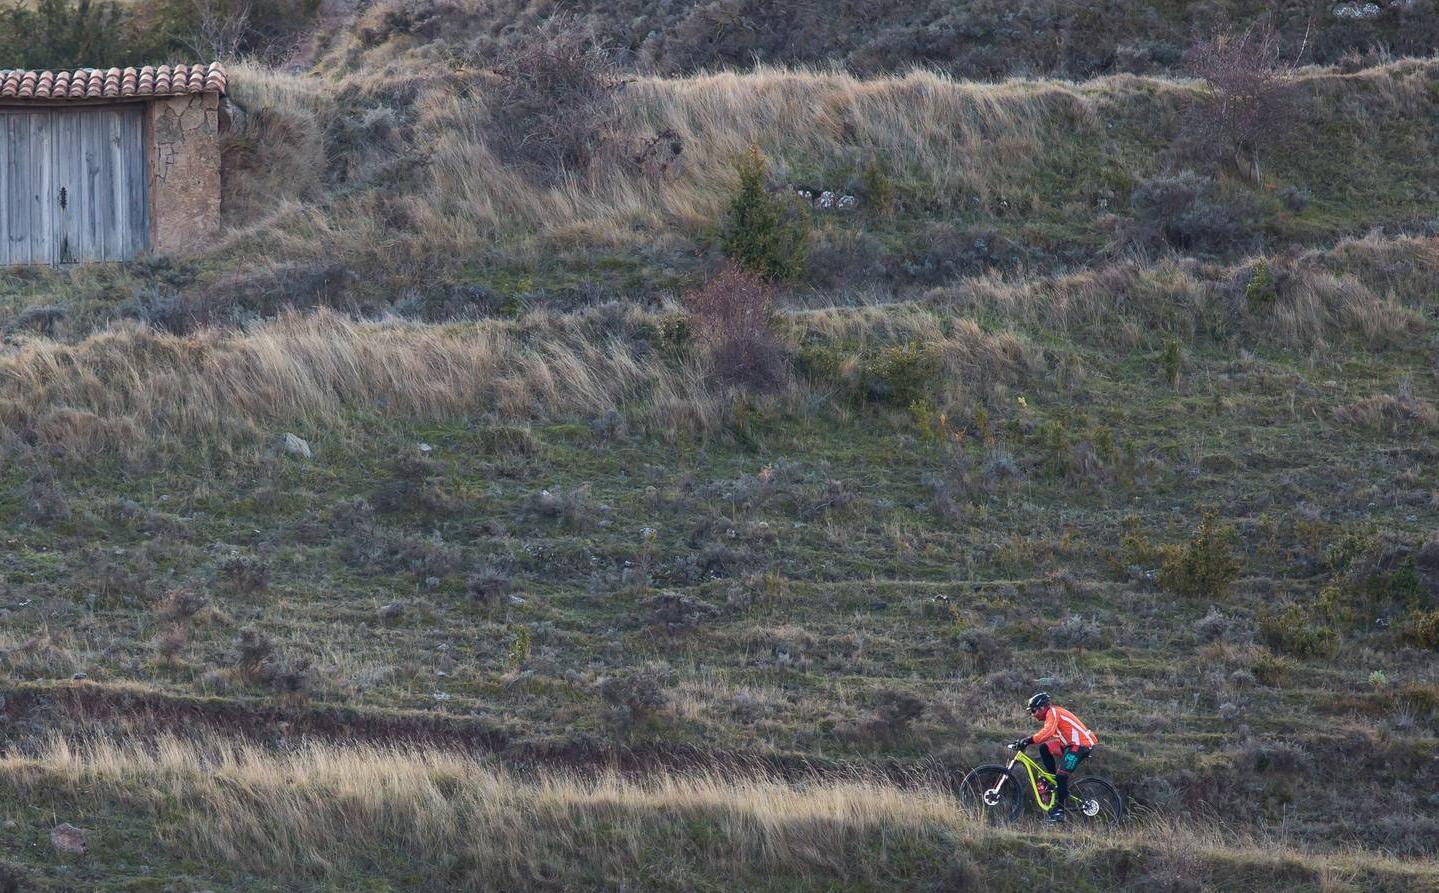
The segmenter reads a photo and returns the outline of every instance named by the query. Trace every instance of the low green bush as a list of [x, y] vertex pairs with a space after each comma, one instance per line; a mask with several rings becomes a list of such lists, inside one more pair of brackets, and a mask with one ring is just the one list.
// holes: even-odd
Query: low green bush
[[1295, 657], [1305, 658], [1333, 656], [1338, 644], [1338, 636], [1335, 631], [1316, 622], [1317, 618], [1310, 612], [1297, 605], [1291, 605], [1281, 610], [1268, 612], [1260, 616], [1259, 631], [1261, 639], [1272, 648]]
[[1232, 526], [1220, 524], [1214, 511], [1205, 511], [1190, 540], [1186, 544], [1162, 546], [1158, 582], [1164, 589], [1186, 597], [1222, 598], [1242, 571], [1242, 563], [1233, 548], [1238, 536]]
[[1262, 258], [1253, 266], [1244, 289], [1246, 305], [1252, 311], [1273, 305], [1278, 299], [1277, 279], [1267, 263]]
[[873, 403], [909, 409], [917, 406], [933, 408], [942, 370], [939, 354], [932, 346], [919, 341], [862, 351], [855, 347], [826, 342], [802, 345], [795, 362], [800, 372], [811, 381], [841, 385], [856, 404]]
[[1401, 633], [1403, 640], [1414, 646], [1431, 650], [1439, 650], [1439, 610], [1416, 610], [1409, 613]]
[[795, 279], [802, 275], [806, 267], [809, 233], [808, 218], [796, 212], [783, 201], [769, 192], [766, 183], [767, 165], [758, 148], [754, 147], [737, 162], [738, 186], [730, 202], [721, 240], [724, 254], [747, 270], [773, 280]]

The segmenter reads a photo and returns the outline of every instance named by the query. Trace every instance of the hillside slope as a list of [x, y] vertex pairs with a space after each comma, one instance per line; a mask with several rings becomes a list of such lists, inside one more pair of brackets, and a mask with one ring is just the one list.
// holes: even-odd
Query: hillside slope
[[[303, 76], [240, 67], [229, 157], [231, 231], [206, 253], [113, 267], [0, 273], [0, 663], [6, 671], [0, 798], [8, 874], [39, 890], [1024, 889], [1057, 881], [1079, 890], [1435, 890], [1439, 765], [1439, 237], [1434, 230], [1439, 62], [1404, 60], [1356, 72], [1304, 70], [1290, 136], [1266, 150], [1258, 184], [1202, 164], [1182, 143], [1196, 83], [1149, 76], [972, 84], [925, 72], [880, 78], [776, 70], [633, 80], [584, 165], [551, 169], [510, 159], [492, 70], [380, 68], [379, 58]], [[1091, 721], [1105, 745], [1088, 767], [1124, 788], [1136, 821], [1119, 832], [989, 828], [958, 812], [952, 781], [1031, 728], [1022, 703], [1041, 687]], [[809, 263], [752, 336], [769, 365], [741, 368], [681, 298], [716, 271], [739, 159], [757, 144], [775, 197], [828, 188], [856, 195], [856, 209], [785, 208], [811, 229]], [[47, 836], [62, 821], [89, 831], [87, 854], [56, 853]], [[634, 146], [680, 145], [663, 165]]]
[[1288, 56], [1305, 51], [1309, 60], [1326, 65], [1371, 54], [1428, 55], [1439, 42], [1432, 2], [1380, 2], [1362, 15], [1351, 14], [1363, 4], [1339, 4], [1309, 0], [1190, 2], [1123, 0], [1044, 0], [944, 2], [933, 0], [875, 3], [845, 0], [829, 3], [740, 0], [688, 0], [552, 3], [487, 0], [394, 0], [370, 4], [333, 41], [321, 66], [355, 70], [413, 56], [429, 59], [460, 58], [485, 64], [502, 57], [508, 45], [558, 11], [595, 33], [642, 72], [671, 76], [763, 65], [840, 67], [863, 76], [900, 72], [919, 66], [966, 78], [1045, 76], [1081, 79], [1119, 72], [1150, 73], [1177, 69], [1194, 38], [1267, 15], [1283, 35]]
[[290, 305], [388, 310], [423, 319], [518, 311], [535, 306], [570, 308], [617, 298], [653, 301], [704, 278], [719, 255], [716, 235], [734, 188], [736, 159], [757, 144], [769, 163], [771, 188], [855, 193], [856, 211], [799, 210], [813, 231], [809, 261], [799, 285], [822, 290], [906, 297], [966, 275], [1060, 273], [1128, 257], [1155, 258], [1172, 251], [1215, 260], [1324, 244], [1378, 227], [1421, 232], [1432, 218], [1439, 121], [1439, 64], [1407, 61], [1350, 75], [1314, 70], [1297, 81], [1295, 114], [1276, 149], [1264, 158], [1265, 182], [1256, 190], [1212, 172], [1186, 139], [1185, 110], [1199, 89], [1195, 83], [1125, 76], [1077, 85], [1047, 81], [976, 85], [923, 74], [865, 82], [845, 76], [770, 71], [675, 80], [643, 79], [627, 85], [583, 169], [537, 170], [510, 160], [499, 149], [528, 131], [488, 107], [495, 92], [487, 73], [353, 75], [338, 81], [241, 69], [232, 78], [240, 115], [227, 152], [231, 236], [206, 255], [54, 276], [38, 271], [0, 274], [11, 319], [26, 306], [64, 305], [66, 317], [51, 334], [79, 336], [116, 317], [142, 318], [179, 331], [204, 320], [239, 322]]

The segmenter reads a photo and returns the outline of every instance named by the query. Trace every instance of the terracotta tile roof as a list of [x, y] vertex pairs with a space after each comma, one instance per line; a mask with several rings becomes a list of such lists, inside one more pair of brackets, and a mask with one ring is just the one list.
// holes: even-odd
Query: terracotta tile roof
[[0, 70], [0, 101], [13, 100], [55, 101], [178, 95], [208, 93], [224, 93], [227, 85], [226, 74], [222, 65], [217, 62], [209, 65], [146, 66], [141, 68], [79, 69], [72, 71]]

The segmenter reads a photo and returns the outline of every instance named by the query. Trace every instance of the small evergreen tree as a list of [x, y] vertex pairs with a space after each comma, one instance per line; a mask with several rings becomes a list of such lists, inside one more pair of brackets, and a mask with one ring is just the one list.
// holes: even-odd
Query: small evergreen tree
[[766, 164], [757, 146], [753, 148], [738, 161], [739, 186], [730, 203], [722, 239], [724, 254], [746, 269], [771, 280], [796, 278], [803, 272], [807, 255], [808, 225], [804, 218], [791, 213], [781, 200], [769, 194], [766, 185]]

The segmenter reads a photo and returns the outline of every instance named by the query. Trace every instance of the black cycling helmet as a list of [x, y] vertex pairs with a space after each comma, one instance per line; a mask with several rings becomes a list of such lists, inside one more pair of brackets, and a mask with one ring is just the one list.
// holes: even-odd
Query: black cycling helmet
[[1051, 701], [1050, 695], [1046, 692], [1040, 692], [1033, 695], [1029, 700], [1027, 704], [1027, 709], [1031, 712], [1050, 705]]

